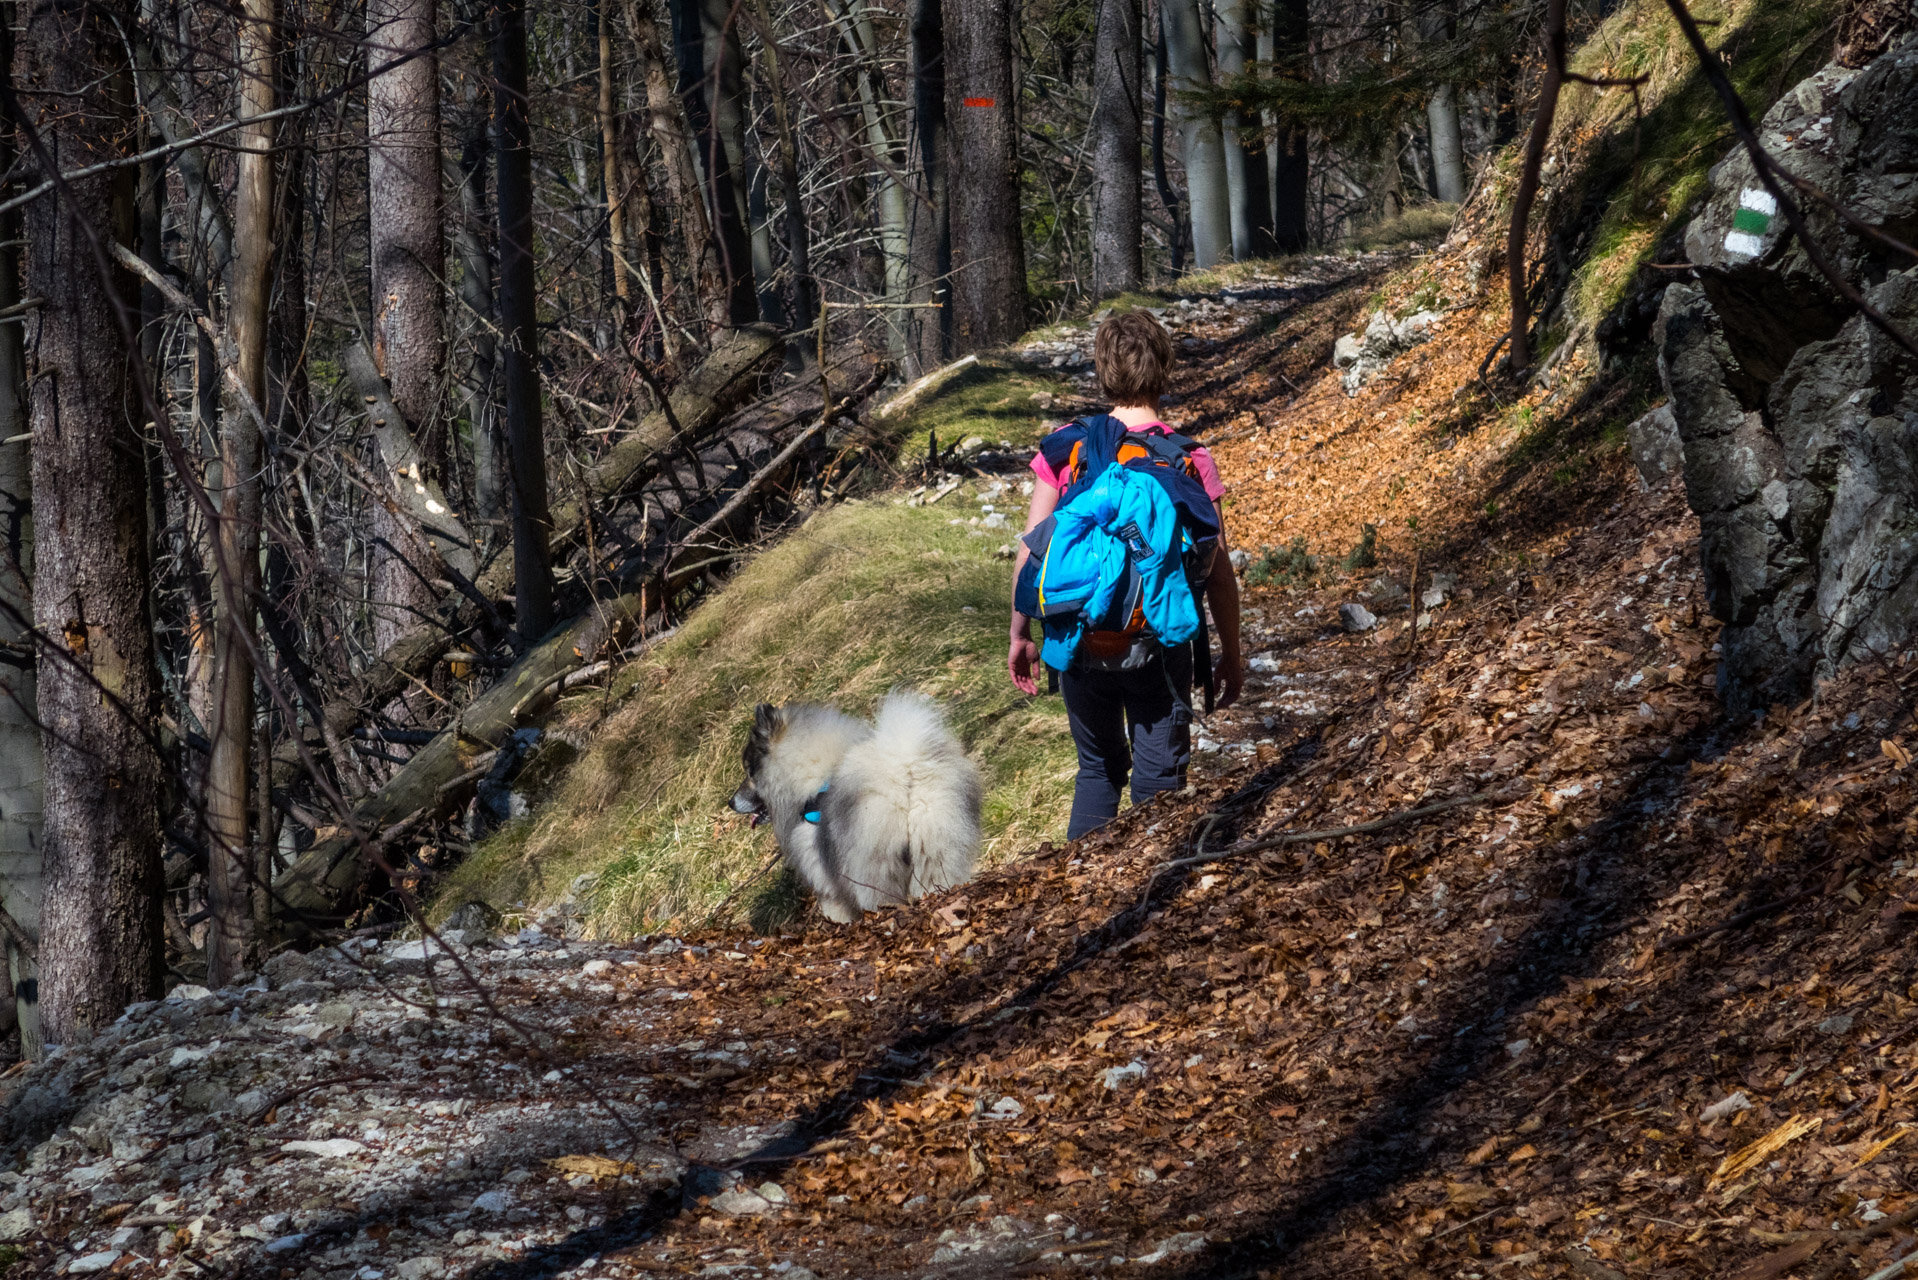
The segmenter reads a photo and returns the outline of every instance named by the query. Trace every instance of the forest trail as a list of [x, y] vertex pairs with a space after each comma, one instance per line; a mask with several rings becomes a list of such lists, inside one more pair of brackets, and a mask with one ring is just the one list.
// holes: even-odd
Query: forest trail
[[[521, 932], [283, 956], [247, 991], [178, 990], [97, 1040], [6, 1079], [19, 1142], [39, 1143], [0, 1223], [38, 1272], [322, 1277], [951, 1276], [1619, 1277], [1782, 1274], [1792, 1261], [1879, 1263], [1906, 1217], [1918, 1010], [1895, 940], [1918, 914], [1907, 898], [1911, 665], [1859, 665], [1806, 705], [1739, 726], [1720, 718], [1693, 522], [1675, 486], [1642, 491], [1609, 425], [1630, 405], [1488, 398], [1474, 375], [1500, 320], [1464, 253], [1421, 259], [1316, 259], [1167, 311], [1186, 356], [1175, 420], [1205, 436], [1235, 488], [1229, 520], [1251, 559], [1246, 705], [1207, 722], [1196, 783], [1069, 848], [1044, 847], [951, 893], [844, 928], [760, 938], [725, 929], [611, 945]], [[1377, 313], [1438, 312], [1437, 331], [1346, 397], [1331, 346]], [[1174, 868], [1168, 862], [1274, 833], [1344, 828], [1471, 796], [1431, 819]], [[1072, 373], [1079, 338], [1066, 332], [1025, 351]], [[1406, 588], [1435, 593], [1413, 640]], [[1360, 633], [1339, 624], [1348, 603], [1380, 619]]]

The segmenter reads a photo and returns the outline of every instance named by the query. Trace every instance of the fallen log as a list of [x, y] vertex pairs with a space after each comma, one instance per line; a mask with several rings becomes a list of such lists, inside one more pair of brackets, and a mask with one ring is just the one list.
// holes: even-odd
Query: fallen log
[[640, 618], [642, 596], [633, 592], [596, 607], [526, 653], [506, 675], [461, 712], [455, 722], [415, 754], [385, 786], [358, 805], [346, 827], [318, 841], [272, 883], [273, 898], [284, 927], [294, 936], [340, 921], [375, 867], [380, 834], [407, 831], [449, 800], [443, 784], [471, 771], [480, 757], [495, 748], [524, 723], [532, 696], [619, 644]]
[[[731, 330], [719, 339], [708, 358], [689, 372], [672, 391], [667, 406], [653, 410], [585, 478], [586, 499], [597, 507], [615, 502], [650, 477], [662, 451], [672, 446], [701, 440], [754, 391], [760, 379], [784, 350], [779, 333], [768, 325], [755, 325]], [[418, 624], [397, 637], [352, 685], [327, 702], [323, 715], [332, 734], [344, 735], [370, 711], [386, 705], [427, 674], [477, 617], [476, 607], [464, 599], [450, 599], [439, 620]], [[582, 538], [588, 513], [578, 501], [556, 504], [549, 546], [555, 560], [569, 554]], [[480, 575], [475, 585], [480, 595], [496, 602], [511, 594], [515, 582], [511, 556], [500, 556]]]
[[699, 560], [707, 538], [736, 536], [828, 425], [822, 421], [799, 433], [722, 502], [719, 508], [680, 539], [655, 572], [646, 575], [633, 590], [596, 607], [529, 651], [496, 683], [460, 713], [456, 721], [413, 755], [384, 787], [358, 804], [347, 826], [320, 840], [273, 882], [273, 899], [284, 930], [294, 937], [340, 922], [382, 860], [381, 839], [400, 840], [456, 799], [457, 783], [475, 778], [480, 758], [497, 747], [512, 733], [543, 714], [553, 693], [604, 653], [616, 649], [659, 600], [702, 570]]

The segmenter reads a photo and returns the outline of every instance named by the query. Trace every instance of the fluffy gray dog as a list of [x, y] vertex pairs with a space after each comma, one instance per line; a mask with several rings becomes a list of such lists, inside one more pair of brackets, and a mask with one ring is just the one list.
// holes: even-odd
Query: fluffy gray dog
[[968, 880], [979, 848], [982, 785], [977, 771], [930, 698], [898, 690], [887, 696], [872, 724], [817, 704], [759, 705], [743, 757], [747, 777], [731, 801], [734, 810], [770, 821], [782, 852], [830, 920], [845, 923], [876, 907], [900, 903]]

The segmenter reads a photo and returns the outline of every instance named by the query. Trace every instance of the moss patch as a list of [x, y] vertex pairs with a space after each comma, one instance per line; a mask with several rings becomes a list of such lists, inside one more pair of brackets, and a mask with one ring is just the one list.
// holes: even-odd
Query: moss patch
[[[1571, 69], [1594, 78], [1647, 78], [1638, 95], [1643, 118], [1636, 122], [1631, 91], [1568, 84], [1562, 109], [1567, 130], [1605, 131], [1609, 136], [1585, 179], [1610, 193], [1589, 251], [1574, 276], [1573, 314], [1586, 325], [1595, 324], [1621, 303], [1653, 249], [1688, 219], [1708, 185], [1708, 172], [1732, 144], [1732, 131], [1718, 99], [1704, 81], [1676, 23], [1663, 7], [1639, 3], [1620, 7], [1579, 50]], [[1780, 95], [1827, 60], [1839, 6], [1826, 0], [1784, 5], [1754, 0], [1717, 0], [1693, 7], [1743, 99], [1755, 117], [1761, 116]]]

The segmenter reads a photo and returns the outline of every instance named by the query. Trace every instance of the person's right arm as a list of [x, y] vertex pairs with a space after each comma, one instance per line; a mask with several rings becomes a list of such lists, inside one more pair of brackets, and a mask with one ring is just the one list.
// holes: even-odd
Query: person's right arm
[[[1015, 604], [1011, 611], [1008, 668], [1012, 681], [1019, 690], [1029, 696], [1037, 693], [1036, 667], [1038, 662], [1039, 645], [1031, 639], [1029, 621], [1016, 607], [1016, 587], [1020, 573], [1030, 555], [1030, 550], [1022, 538], [1017, 541], [1012, 578], [1014, 586]], [[1035, 480], [1025, 531], [1029, 533], [1056, 510], [1060, 497], [1059, 491], [1041, 480]]]

